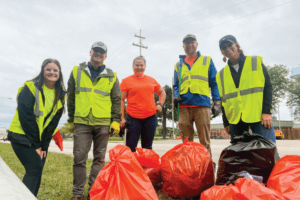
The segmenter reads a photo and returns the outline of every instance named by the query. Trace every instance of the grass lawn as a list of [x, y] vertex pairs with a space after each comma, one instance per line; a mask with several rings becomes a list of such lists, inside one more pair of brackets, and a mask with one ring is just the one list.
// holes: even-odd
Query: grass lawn
[[[72, 196], [72, 191], [73, 171], [72, 173], [73, 157], [71, 156], [62, 154], [54, 153], [49, 152], [47, 158], [43, 172], [40, 189], [37, 198], [40, 200], [70, 200]], [[25, 169], [15, 154], [10, 144], [0, 143], [0, 155], [2, 158], [15, 174], [22, 180], [25, 173]], [[160, 200], [171, 200], [173, 199], [163, 194], [159, 186], [156, 190]], [[90, 168], [92, 163], [92, 159], [88, 159], [87, 164], [87, 174], [89, 174]], [[86, 182], [85, 189], [85, 197], [86, 195], [88, 185]]]

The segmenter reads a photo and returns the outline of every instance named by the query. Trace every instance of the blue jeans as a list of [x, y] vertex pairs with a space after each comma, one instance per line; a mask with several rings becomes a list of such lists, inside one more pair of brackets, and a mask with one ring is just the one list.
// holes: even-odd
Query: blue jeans
[[261, 123], [262, 122], [252, 123], [246, 123], [242, 121], [241, 121], [237, 124], [230, 124], [230, 130], [231, 138], [233, 138], [235, 136], [241, 135], [245, 132], [248, 132], [250, 127], [253, 133], [256, 133], [268, 139], [269, 139], [275, 143], [276, 143], [276, 140], [274, 128], [272, 125], [271, 129], [269, 129], [265, 128]]
[[156, 114], [147, 118], [143, 119], [140, 119], [134, 118], [127, 114], [126, 122], [128, 131], [128, 133], [126, 137], [126, 145], [130, 148], [133, 153], [137, 150], [135, 148], [137, 147], [138, 141], [141, 135], [141, 142], [142, 148], [151, 149], [152, 149], [152, 145], [156, 129], [157, 123], [157, 118]]

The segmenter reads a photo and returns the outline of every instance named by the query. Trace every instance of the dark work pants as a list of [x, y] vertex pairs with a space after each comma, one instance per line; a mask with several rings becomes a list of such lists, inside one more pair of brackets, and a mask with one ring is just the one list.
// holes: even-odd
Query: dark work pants
[[141, 142], [142, 148], [151, 149], [152, 149], [152, 145], [156, 129], [157, 123], [157, 118], [156, 114], [147, 118], [143, 119], [139, 119], [135, 118], [132, 117], [127, 114], [126, 123], [128, 124], [126, 125], [129, 133], [126, 137], [126, 145], [130, 148], [133, 153], [137, 150], [135, 148], [137, 147], [138, 141], [141, 135]]
[[23, 179], [23, 182], [26, 186], [34, 195], [36, 197], [40, 186], [43, 168], [46, 160], [46, 158], [41, 159], [36, 150], [33, 146], [28, 146], [15, 143], [11, 143], [13, 149], [20, 161], [24, 167], [26, 172]]
[[104, 167], [105, 163], [105, 155], [109, 137], [109, 126], [102, 126], [98, 125], [94, 126], [90, 126], [78, 124], [75, 124], [74, 135], [73, 133], [74, 138], [73, 149], [74, 160], [73, 169], [73, 197], [81, 197], [83, 194], [87, 176], [86, 163], [87, 158], [88, 160], [88, 154], [90, 150], [93, 142], [93, 161], [90, 172], [88, 182], [89, 186], [88, 190], [88, 194], [100, 170]]

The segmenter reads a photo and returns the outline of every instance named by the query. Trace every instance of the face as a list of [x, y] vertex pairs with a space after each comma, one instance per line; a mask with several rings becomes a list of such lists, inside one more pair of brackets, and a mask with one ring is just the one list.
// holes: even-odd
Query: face
[[193, 40], [188, 40], [184, 42], [183, 45], [184, 50], [187, 55], [192, 55], [196, 53], [198, 45], [197, 41]]
[[221, 50], [222, 55], [226, 57], [230, 60], [234, 60], [238, 59], [240, 55], [239, 54], [238, 48], [235, 42], [234, 44], [231, 43], [224, 43], [226, 44], [222, 45]]
[[99, 48], [95, 48], [91, 50], [90, 53], [92, 63], [100, 63], [101, 65], [103, 64], [105, 59], [107, 58], [107, 54], [103, 49]]
[[60, 75], [60, 70], [58, 66], [54, 63], [47, 63], [49, 64], [45, 65], [44, 70], [44, 79], [47, 81], [51, 82], [55, 82], [59, 79]]
[[143, 60], [141, 59], [139, 59], [135, 61], [133, 67], [134, 74], [137, 76], [142, 76], [144, 73], [146, 66]]

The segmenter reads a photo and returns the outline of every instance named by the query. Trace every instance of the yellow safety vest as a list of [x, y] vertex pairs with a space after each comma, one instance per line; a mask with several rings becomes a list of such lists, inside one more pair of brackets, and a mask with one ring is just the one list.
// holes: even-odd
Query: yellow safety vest
[[[57, 112], [57, 111], [63, 107], [63, 103], [59, 100], [56, 105], [54, 105], [53, 109], [46, 121], [45, 123], [44, 121], [46, 116], [45, 115], [45, 111], [44, 104], [41, 91], [36, 87], [32, 81], [27, 81], [25, 83], [35, 98], [35, 104], [33, 108], [35, 117], [36, 117], [36, 121], [39, 129], [39, 134], [40, 142], [42, 139], [42, 134], [44, 130], [49, 124]], [[9, 131], [20, 134], [25, 135], [25, 133], [22, 128], [19, 118], [18, 109], [16, 109], [16, 112], [9, 129]], [[25, 85], [24, 85], [18, 89], [18, 95], [20, 94], [23, 89]]]
[[73, 68], [73, 76], [75, 80], [75, 111], [74, 116], [81, 117], [86, 117], [89, 113], [92, 108], [92, 113], [94, 117], [101, 118], [111, 118], [111, 108], [112, 104], [110, 95], [114, 84], [116, 80], [116, 73], [109, 69], [105, 68], [105, 71], [101, 73], [101, 77], [97, 84], [93, 85], [93, 83], [91, 79], [87, 73], [85, 69], [87, 67], [86, 63], [81, 63], [80, 65]]
[[181, 78], [180, 95], [185, 94], [189, 91], [194, 94], [198, 94], [203, 95], [209, 97], [209, 77], [208, 79], [209, 72], [208, 74], [211, 58], [208, 56], [200, 56], [193, 65], [190, 71], [185, 63], [182, 63], [182, 68], [180, 74], [180, 66], [179, 62], [174, 66], [175, 70], [178, 74], [178, 79], [181, 75]]
[[244, 64], [240, 79], [239, 88], [236, 88], [234, 81], [231, 74], [230, 68], [227, 64], [221, 71], [217, 73], [216, 79], [220, 95], [227, 119], [230, 124], [236, 124], [241, 120], [247, 123], [253, 123], [261, 121], [263, 98], [263, 94], [265, 83], [265, 78], [263, 73], [262, 62], [262, 57], [256, 56], [247, 56]]

